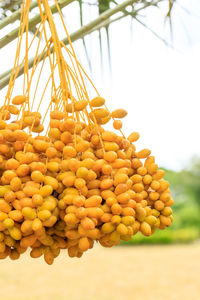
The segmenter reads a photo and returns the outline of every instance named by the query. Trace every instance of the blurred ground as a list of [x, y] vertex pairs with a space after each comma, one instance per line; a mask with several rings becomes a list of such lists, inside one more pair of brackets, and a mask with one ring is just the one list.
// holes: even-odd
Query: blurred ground
[[58, 257], [53, 266], [49, 266], [44, 263], [42, 259], [33, 260], [26, 255], [18, 261], [9, 261], [11, 260], [0, 261], [0, 300], [94, 300], [182, 300], [200, 300], [200, 243], [187, 245], [159, 246], [140, 246], [118, 247], [110, 249], [104, 249], [99, 246], [90, 251], [81, 259], [70, 259], [64, 253]]

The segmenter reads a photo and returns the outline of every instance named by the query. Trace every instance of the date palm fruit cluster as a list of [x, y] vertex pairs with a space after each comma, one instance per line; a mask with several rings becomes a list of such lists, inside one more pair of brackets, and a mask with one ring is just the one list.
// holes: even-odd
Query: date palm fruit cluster
[[[65, 112], [54, 109], [50, 114], [50, 127], [47, 135], [42, 135], [44, 128], [41, 122], [41, 115], [37, 112], [24, 111], [19, 119], [19, 113], [26, 100], [26, 96], [17, 96], [12, 99], [12, 104], [1, 109], [0, 116], [0, 258], [4, 260], [8, 255], [12, 260], [17, 259], [27, 250], [31, 250], [30, 254], [34, 259], [43, 255], [46, 262], [51, 265], [62, 249], [67, 249], [69, 257], [81, 257], [84, 252], [93, 247], [95, 240], [105, 247], [111, 247], [119, 244], [120, 240], [128, 241], [139, 231], [146, 236], [150, 236], [158, 229], [165, 229], [173, 220], [171, 207], [174, 202], [170, 195], [169, 183], [163, 179], [164, 171], [158, 168], [154, 157], [148, 149], [136, 150], [135, 143], [140, 135], [136, 132], [131, 133], [127, 139], [121, 133], [122, 123], [120, 119], [126, 116], [127, 112], [123, 109], [118, 109], [110, 113], [104, 105], [105, 101], [100, 95], [90, 101], [84, 100], [68, 103], [65, 108]], [[91, 112], [87, 114], [87, 121], [80, 121], [79, 115], [85, 111], [86, 106], [90, 107]], [[107, 131], [102, 126], [112, 119], [114, 131]]]

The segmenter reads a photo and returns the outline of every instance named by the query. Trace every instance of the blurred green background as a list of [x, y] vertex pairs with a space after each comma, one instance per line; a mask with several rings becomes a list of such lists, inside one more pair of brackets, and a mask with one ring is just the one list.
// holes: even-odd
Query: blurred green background
[[158, 229], [155, 234], [149, 237], [146, 237], [139, 233], [133, 237], [132, 241], [126, 242], [122, 242], [121, 245], [134, 244], [159, 244], [182, 243], [189, 243], [199, 239], [200, 237], [200, 169], [200, 158], [192, 158], [187, 167], [179, 171], [176, 171], [162, 168], [165, 170], [165, 179], [170, 182], [170, 187], [175, 203], [172, 208], [174, 213], [173, 212], [174, 219], [173, 223], [170, 228], [168, 228], [162, 231]]

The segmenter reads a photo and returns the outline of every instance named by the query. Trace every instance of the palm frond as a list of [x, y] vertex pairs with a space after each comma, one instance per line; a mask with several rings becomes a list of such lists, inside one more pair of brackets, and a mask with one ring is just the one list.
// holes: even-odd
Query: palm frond
[[2, 14], [1, 12], [0, 16], [0, 20], [4, 18], [10, 13], [12, 13], [19, 9], [23, 1], [21, 0], [10, 0], [8, 1], [1, 1], [0, 6]]
[[[80, 12], [80, 28], [71, 35], [72, 42], [82, 38], [82, 40], [89, 66], [91, 65], [84, 37], [97, 30], [99, 31], [99, 40], [100, 50], [102, 53], [101, 30], [103, 27], [106, 31], [109, 62], [111, 62], [110, 55], [109, 27], [112, 23], [128, 16], [132, 18], [151, 31], [155, 36], [163, 41], [166, 45], [170, 45], [166, 41], [144, 23], [141, 20], [139, 13], [141, 11], [145, 11], [148, 7], [157, 6], [167, 1], [168, 1], [168, 10], [166, 13], [166, 18], [169, 18], [171, 25], [171, 16], [176, 0], [125, 0], [124, 2], [117, 2], [120, 0], [95, 0], [98, 2], [94, 2], [90, 0], [78, 0]], [[20, 19], [22, 0], [7, 0], [1, 5], [0, 28], [1, 29], [14, 22]], [[95, 5], [97, 8], [98, 16], [92, 20], [88, 24], [84, 24], [83, 14], [84, 15], [83, 5]], [[0, 39], [0, 49], [7, 45], [12, 41], [16, 39], [18, 35], [19, 27], [17, 27]], [[30, 18], [29, 25], [29, 30], [34, 32], [41, 19], [39, 13]], [[0, 89], [4, 87], [8, 84], [11, 70], [9, 70], [0, 76]], [[59, 5], [61, 9], [75, 1], [76, 0], [59, 0]], [[31, 2], [31, 10], [37, 6], [37, 0]], [[52, 14], [57, 12], [56, 4], [51, 6]], [[34, 59], [33, 58], [29, 60], [29, 68], [32, 68]], [[67, 38], [63, 39], [63, 44], [68, 44], [68, 39]], [[20, 76], [23, 72], [23, 66], [18, 75]], [[128, 7], [132, 7], [132, 10], [129, 10]]]
[[[91, 72], [92, 70], [91, 61], [88, 54], [86, 43], [84, 37], [82, 38], [83, 48], [84, 48], [86, 57], [90, 71]], [[83, 4], [82, 0], [78, 0], [79, 4], [80, 14], [80, 24], [82, 28], [83, 25]]]
[[[110, 9], [110, 3], [113, 1], [107, 0], [98, 0], [98, 7], [99, 15], [103, 13], [107, 10]], [[111, 72], [111, 52], [110, 45], [109, 28], [109, 23], [107, 23], [104, 27], [106, 31], [107, 45], [108, 56], [109, 64], [110, 74]], [[103, 56], [102, 41], [101, 30], [99, 30], [99, 42], [100, 46], [101, 60], [102, 61], [101, 66], [103, 69]]]

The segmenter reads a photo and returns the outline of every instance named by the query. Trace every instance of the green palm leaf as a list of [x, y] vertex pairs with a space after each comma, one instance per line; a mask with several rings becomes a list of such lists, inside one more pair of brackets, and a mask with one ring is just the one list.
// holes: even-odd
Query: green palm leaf
[[[111, 62], [110, 55], [109, 28], [110, 24], [128, 16], [131, 17], [149, 29], [147, 25], [142, 22], [138, 14], [141, 11], [145, 11], [146, 8], [152, 6], [159, 6], [159, 4], [167, 1], [165, 0], [127, 0], [121, 3], [114, 0], [99, 0], [95, 4], [97, 7], [99, 16], [92, 20], [88, 24], [84, 24], [83, 19], [83, 5], [92, 5], [90, 2], [86, 4], [84, 0], [60, 0], [59, 5], [61, 9], [73, 2], [78, 1], [80, 12], [80, 28], [71, 35], [72, 42], [81, 39], [82, 39], [89, 65], [90, 62], [84, 37], [97, 30], [99, 31], [99, 40], [100, 50], [102, 53], [101, 34], [101, 29], [105, 28], [107, 36], [107, 44], [109, 60]], [[0, 6], [2, 10], [0, 17], [0, 29], [1, 29], [14, 22], [20, 18], [22, 0], [11, 0], [7, 1], [1, 1]], [[0, 39], [0, 49], [8, 45], [12, 41], [16, 39], [18, 35], [19, 27], [13, 30]], [[34, 32], [40, 21], [40, 15], [36, 14], [30, 18], [29, 25], [29, 30]], [[0, 90], [8, 84], [11, 70], [9, 70], [0, 75]], [[167, 0], [170, 6], [165, 16], [171, 21], [171, 13], [175, 3], [175, 0]], [[37, 1], [32, 1], [30, 9], [31, 10], [37, 6]], [[29, 68], [32, 68], [33, 64], [34, 58], [29, 59]], [[53, 13], [57, 12], [56, 6], [52, 4], [51, 9]], [[155, 35], [165, 42], [165, 40], [160, 37], [150, 29]], [[67, 37], [62, 41], [66, 44], [68, 44]], [[23, 74], [23, 66], [18, 75]], [[126, 9], [130, 6], [132, 6], [132, 11]], [[123, 13], [119, 17], [119, 12]]]

